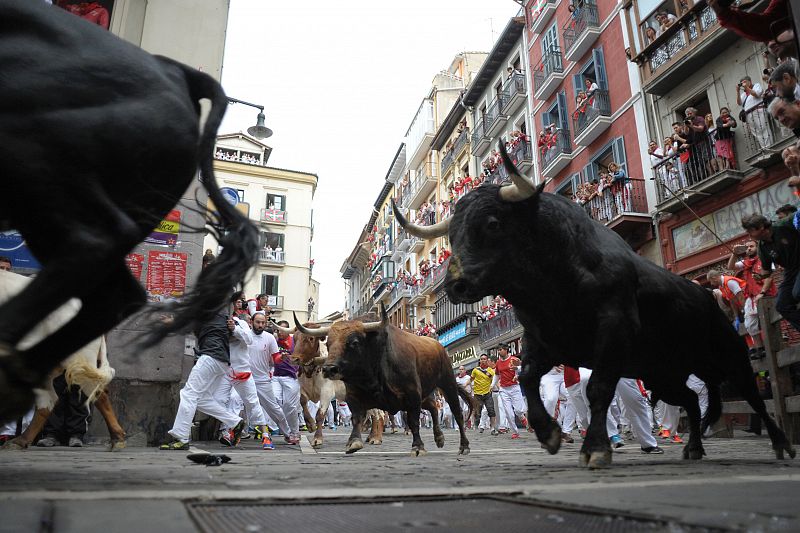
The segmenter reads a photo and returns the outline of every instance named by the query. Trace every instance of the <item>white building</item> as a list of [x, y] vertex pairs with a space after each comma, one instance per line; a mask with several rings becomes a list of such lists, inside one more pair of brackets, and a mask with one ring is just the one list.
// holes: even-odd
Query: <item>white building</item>
[[[266, 166], [272, 148], [242, 133], [218, 135], [215, 151], [215, 173], [220, 188], [227, 188], [232, 200], [237, 202], [237, 208], [259, 227], [261, 248], [257, 265], [248, 277], [244, 287], [247, 298], [267, 293], [275, 317], [292, 322], [292, 312], [296, 312], [299, 319], [304, 322], [317, 313], [319, 283], [311, 279], [312, 262], [310, 247], [313, 236], [312, 203], [318, 179], [315, 174]], [[205, 248], [216, 251], [216, 242], [207, 236]]]

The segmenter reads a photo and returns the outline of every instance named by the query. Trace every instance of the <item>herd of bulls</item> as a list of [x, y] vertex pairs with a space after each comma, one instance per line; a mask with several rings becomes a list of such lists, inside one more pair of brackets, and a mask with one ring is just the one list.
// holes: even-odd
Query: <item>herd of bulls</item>
[[[166, 58], [153, 56], [99, 28], [41, 2], [0, 1], [0, 62], [0, 101], [14, 103], [0, 108], [0, 226], [17, 228], [44, 267], [36, 279], [0, 307], [0, 419], [11, 419], [30, 409], [35, 393], [67, 357], [145, 306], [144, 292], [125, 266], [124, 258], [180, 200], [200, 168], [201, 184], [216, 206], [212, 228], [224, 251], [215, 263], [203, 270], [192, 293], [173, 309], [175, 320], [155, 327], [154, 342], [170, 333], [184, 333], [213, 316], [258, 258], [257, 230], [221, 197], [213, 172], [213, 145], [227, 102], [221, 87], [211, 77]], [[641, 258], [612, 230], [591, 220], [580, 207], [519, 174], [500, 143], [499, 147], [512, 184], [480, 186], [460, 200], [449, 220], [425, 228], [407, 222], [395, 205], [395, 215], [409, 233], [425, 238], [448, 236], [453, 251], [444, 285], [452, 303], [472, 303], [487, 295], [502, 294], [512, 304], [525, 330], [520, 380], [529, 402], [529, 420], [540, 442], [551, 454], [559, 451], [561, 430], [546, 412], [538, 394], [540, 377], [557, 364], [594, 369], [587, 391], [592, 417], [580, 454], [581, 464], [599, 468], [611, 463], [611, 450], [605, 430], [606, 413], [620, 377], [639, 378], [666, 403], [683, 406], [689, 415], [690, 437], [683, 455], [690, 460], [703, 457], [702, 431], [721, 414], [720, 384], [729, 380], [764, 421], [777, 457], [796, 452], [768, 414], [754, 384], [745, 346], [706, 290]], [[419, 435], [419, 409], [436, 410], [431, 393], [440, 388], [460, 427], [460, 454], [470, 452], [457, 397], [470, 398], [456, 383], [444, 348], [436, 340], [407, 333], [387, 323], [383, 311], [379, 321], [348, 320], [321, 327], [297, 325], [298, 335], [327, 339], [327, 356], [321, 369], [326, 378], [342, 380], [355, 424], [346, 450], [351, 453], [363, 447], [359, 428], [369, 408], [408, 412], [415, 454], [425, 450]], [[65, 325], [30, 347], [19, 344], [43, 318], [74, 297], [82, 306]], [[685, 384], [690, 373], [700, 377], [708, 386], [710, 406], [702, 421], [696, 396]], [[213, 104], [200, 131], [200, 101], [204, 98]], [[34, 214], [21, 198], [36, 198], [41, 207]], [[434, 428], [436, 444], [443, 445], [442, 432]]]

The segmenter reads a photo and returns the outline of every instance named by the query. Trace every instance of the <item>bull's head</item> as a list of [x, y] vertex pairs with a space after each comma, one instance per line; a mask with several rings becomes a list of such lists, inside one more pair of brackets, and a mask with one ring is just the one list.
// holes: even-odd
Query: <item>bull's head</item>
[[370, 332], [378, 332], [386, 327], [388, 320], [384, 306], [381, 303], [381, 320], [377, 322], [363, 322], [359, 320], [339, 321], [325, 327], [312, 328], [301, 325], [295, 316], [298, 333], [313, 338], [327, 337], [328, 356], [322, 367], [323, 375], [329, 379], [341, 379], [347, 381], [348, 377], [364, 374], [364, 365], [369, 357], [367, 350], [367, 337]]
[[[445, 280], [445, 287], [450, 300], [455, 303], [467, 303], [476, 301], [487, 294], [497, 294], [507, 289], [508, 280], [503, 280], [504, 264], [518, 254], [520, 232], [528, 232], [531, 228], [520, 227], [521, 211], [534, 209], [546, 182], [536, 186], [531, 180], [520, 173], [506, 152], [504, 142], [500, 141], [498, 149], [512, 183], [503, 186], [487, 185], [479, 187], [459, 200], [451, 217], [432, 226], [421, 226], [408, 222], [392, 201], [392, 205], [397, 221], [412, 235], [427, 239], [448, 236], [453, 250]], [[504, 281], [504, 288], [500, 287], [500, 281]]]
[[[320, 337], [307, 335], [295, 328], [291, 330], [294, 334], [294, 350], [292, 354], [292, 359], [294, 364], [303, 366], [314, 365], [315, 367], [324, 363], [326, 359], [320, 348], [321, 343], [325, 341], [325, 337]], [[307, 323], [303, 327], [313, 330], [320, 329], [319, 325], [315, 323]], [[282, 328], [283, 331], [288, 328]]]

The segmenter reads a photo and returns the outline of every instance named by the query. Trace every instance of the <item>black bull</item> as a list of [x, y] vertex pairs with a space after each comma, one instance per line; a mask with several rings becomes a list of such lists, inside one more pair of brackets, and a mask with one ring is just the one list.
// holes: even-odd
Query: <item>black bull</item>
[[[32, 390], [61, 360], [141, 308], [146, 302], [144, 291], [125, 266], [125, 255], [147, 236], [181, 198], [200, 167], [202, 185], [216, 205], [215, 232], [224, 250], [216, 262], [203, 271], [193, 292], [174, 308], [174, 321], [154, 327], [153, 342], [171, 332], [186, 331], [209, 319], [229, 298], [232, 287], [243, 278], [257, 256], [257, 230], [224, 200], [215, 182], [212, 165], [215, 136], [228, 102], [220, 85], [209, 76], [164, 57], [153, 56], [102, 29], [45, 2], [0, 0], [0, 205], [0, 228], [17, 228], [44, 269], [24, 291], [0, 307], [0, 421], [26, 411], [33, 402]], [[20, 352], [14, 348], [33, 326], [70, 298], [81, 299], [82, 309], [67, 325], [35, 346]], [[201, 136], [200, 99], [212, 101]]]
[[[583, 209], [562, 196], [547, 193], [519, 174], [500, 143], [500, 152], [513, 183], [505, 186], [487, 185], [479, 187], [458, 201], [452, 218], [429, 228], [407, 223], [395, 206], [398, 221], [411, 233], [428, 238], [447, 233], [453, 250], [444, 285], [452, 302], [474, 302], [487, 295], [502, 294], [511, 304], [524, 330], [521, 382], [529, 402], [529, 418], [540, 442], [553, 454], [560, 448], [560, 428], [546, 412], [539, 395], [540, 378], [557, 363], [594, 369], [587, 390], [592, 420], [580, 453], [581, 464], [599, 468], [611, 463], [611, 450], [605, 427], [606, 415], [620, 377], [637, 378], [667, 403], [684, 407], [689, 417], [690, 435], [683, 457], [698, 460], [704, 453], [700, 435], [721, 416], [720, 383], [727, 378], [766, 424], [776, 455], [781, 459], [785, 450], [793, 458], [795, 454], [785, 436], [768, 414], [755, 386], [745, 345], [706, 290], [636, 255], [617, 233], [589, 218]], [[685, 384], [690, 373], [704, 380], [709, 390], [709, 409], [701, 424], [698, 397]]]

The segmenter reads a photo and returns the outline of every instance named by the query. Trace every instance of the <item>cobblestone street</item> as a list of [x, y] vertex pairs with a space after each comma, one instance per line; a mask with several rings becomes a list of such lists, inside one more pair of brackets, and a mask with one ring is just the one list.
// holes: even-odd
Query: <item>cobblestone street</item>
[[325, 434], [326, 443], [315, 451], [305, 437], [300, 447], [276, 443], [275, 451], [260, 450], [259, 443], [247, 439], [236, 449], [223, 448], [215, 442], [198, 443], [197, 449], [230, 455], [232, 462], [219, 467], [199, 466], [186, 459], [187, 452], [165, 452], [150, 448], [130, 448], [113, 454], [98, 445], [81, 449], [55, 448], [1, 453], [2, 488], [0, 502], [3, 515], [16, 517], [0, 525], [0, 531], [76, 531], [99, 530], [113, 522], [113, 531], [198, 531], [187, 513], [186, 502], [230, 500], [264, 502], [337, 499], [357, 502], [379, 498], [402, 501], [430, 498], [499, 495], [554, 504], [560, 508], [663, 519], [678, 530], [695, 526], [728, 529], [798, 531], [800, 516], [797, 499], [800, 477], [800, 461], [775, 461], [767, 438], [710, 439], [704, 444], [709, 457], [699, 462], [682, 461], [680, 445], [664, 445], [665, 455], [646, 456], [632, 440], [615, 453], [613, 468], [592, 472], [577, 467], [579, 443], [565, 445], [559, 455], [549, 456], [529, 433], [514, 442], [506, 435], [495, 437], [470, 431], [471, 455], [457, 456], [457, 431], [447, 431], [445, 448], [436, 449], [429, 429], [422, 432], [429, 454], [418, 457], [410, 457], [410, 436], [386, 433], [382, 446], [369, 446], [350, 457], [342, 453], [348, 432], [342, 430]]

